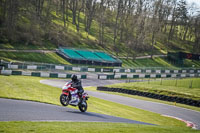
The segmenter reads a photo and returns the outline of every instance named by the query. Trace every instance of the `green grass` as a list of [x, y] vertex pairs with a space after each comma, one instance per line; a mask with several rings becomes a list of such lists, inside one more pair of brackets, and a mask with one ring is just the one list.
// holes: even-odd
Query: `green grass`
[[[55, 53], [52, 52], [48, 53], [36, 53], [18, 52], [2, 52], [1, 50], [0, 55], [0, 59], [6, 60], [9, 61], [22, 61], [37, 62], [46, 63], [61, 64], [65, 64], [70, 65], [70, 63], [66, 61], [66, 60], [59, 56]], [[133, 60], [129, 59], [122, 59], [123, 63], [122, 67], [145, 67], [143, 68], [150, 67], [163, 67], [178, 68], [169, 62], [164, 58], [155, 57], [157, 58], [149, 59], [137, 59]], [[195, 61], [185, 60], [185, 66], [190, 67], [192, 67], [192, 65], [195, 65], [195, 67], [200, 67], [200, 61]], [[75, 65], [77, 65], [76, 63]]]
[[[179, 103], [177, 103], [166, 101], [161, 100], [157, 99], [156, 99], [145, 97], [134, 95], [125, 94], [116, 92], [109, 92], [105, 91], [102, 93], [105, 93], [117, 95], [128, 97], [141, 100], [156, 102], [166, 104], [175, 106], [184, 108], [193, 110], [198, 111], [200, 112], [200, 108], [199, 107], [191, 106]], [[98, 91], [97, 88], [98, 87], [87, 87], [87, 90], [94, 91]]]
[[48, 53], [36, 53], [20, 52], [0, 52], [0, 59], [1, 59], [9, 61], [16, 61], [14, 60], [21, 61], [35, 62], [46, 63], [61, 64], [65, 64], [70, 65], [70, 63], [65, 60], [61, 57], [57, 55], [58, 54], [52, 52]]
[[[0, 97], [9, 98], [20, 99], [37, 101], [54, 104], [59, 105], [60, 105], [59, 101], [59, 97], [61, 93], [61, 89], [53, 87], [39, 83], [39, 81], [44, 78], [37, 77], [15, 76], [0, 76]], [[143, 110], [128, 106], [119, 104], [93, 97], [91, 97], [88, 102], [89, 106], [88, 111], [90, 112], [94, 112], [103, 114], [116, 116], [129, 119], [151, 123], [158, 125], [167, 126], [181, 127], [185, 128], [185, 123], [182, 122], [172, 118], [164, 117], [159, 114]]]
[[0, 132], [13, 133], [27, 133], [31, 132], [40, 133], [52, 133], [56, 132], [61, 133], [107, 133], [170, 133], [195, 133], [200, 132], [197, 130], [193, 130], [185, 128], [175, 127], [166, 127], [154, 126], [138, 125], [134, 124], [118, 123], [109, 123], [85, 122], [84, 123], [78, 122], [0, 122]]
[[178, 66], [167, 60], [167, 58], [159, 57], [155, 57], [152, 59], [148, 58], [144, 59], [134, 59], [136, 60], [128, 59], [120, 59], [123, 61], [123, 65], [121, 66], [126, 67], [145, 67], [143, 68], [150, 67], [155, 67], [170, 68], [175, 68], [188, 67], [192, 67], [194, 65], [196, 67], [200, 67], [200, 61], [184, 60], [184, 64], [182, 66]]
[[126, 59], [122, 59], [123, 63], [123, 66], [126, 67], [130, 66], [135, 67], [175, 67], [168, 62], [162, 58], [156, 57], [157, 58], [149, 59], [151, 58], [143, 59], [137, 59], [133, 60], [129, 59], [128, 60]]
[[113, 87], [120, 88], [137, 90], [142, 91], [148, 92], [165, 95], [170, 96], [177, 96], [185, 98], [190, 98], [196, 100], [200, 100], [200, 78], [188, 78], [190, 79], [165, 80], [160, 79], [159, 81], [141, 82], [123, 83], [112, 85], [108, 85], [108, 87]]
[[0, 43], [0, 49], [7, 49], [22, 50], [30, 50], [28, 49], [35, 50], [39, 50], [37, 49], [44, 50], [54, 50], [58, 47], [56, 45], [51, 43], [47, 41], [45, 41], [42, 45], [32, 44], [28, 44], [28, 45], [21, 43], [11, 43], [13, 44], [9, 43]]

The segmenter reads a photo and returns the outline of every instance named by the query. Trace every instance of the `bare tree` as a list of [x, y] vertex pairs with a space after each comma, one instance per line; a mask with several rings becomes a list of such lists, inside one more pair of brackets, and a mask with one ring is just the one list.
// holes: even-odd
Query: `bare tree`
[[77, 17], [77, 12], [78, 4], [78, 0], [70, 0], [69, 6], [70, 4], [70, 9], [72, 12], [72, 22], [75, 26], [77, 23], [77, 19], [76, 21]]
[[90, 30], [92, 23], [94, 15], [95, 17], [96, 10], [97, 4], [96, 6], [97, 0], [86, 0], [85, 15], [85, 31], [90, 34]]
[[104, 23], [105, 19], [105, 15], [106, 5], [106, 0], [101, 0], [100, 4], [99, 5], [99, 9], [98, 7], [99, 11], [98, 9], [98, 14], [101, 14], [97, 16], [99, 21], [98, 20], [99, 24], [99, 33], [98, 37], [99, 41], [99, 45], [104, 46], [104, 29], [105, 23], [104, 25], [105, 21]]
[[44, 2], [44, 0], [36, 0], [36, 12], [39, 19], [42, 13]]
[[199, 29], [200, 25], [200, 13], [194, 17], [194, 31], [195, 41], [193, 42], [195, 42], [193, 46], [193, 52], [195, 53], [199, 53], [200, 51], [200, 27]]
[[66, 27], [66, 0], [62, 0], [62, 13], [63, 17], [64, 27]]
[[116, 53], [116, 54], [118, 57], [119, 49], [117, 45], [117, 41], [118, 33], [120, 29], [121, 26], [121, 37], [122, 39], [123, 29], [124, 31], [123, 26], [124, 16], [125, 8], [127, 4], [128, 0], [118, 0], [116, 4], [116, 14], [115, 18], [114, 31], [113, 41], [114, 49]]

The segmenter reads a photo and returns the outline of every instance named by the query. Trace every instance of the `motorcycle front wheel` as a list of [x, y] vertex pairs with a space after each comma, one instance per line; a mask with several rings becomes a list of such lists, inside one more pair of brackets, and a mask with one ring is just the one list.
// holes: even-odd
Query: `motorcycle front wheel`
[[60, 102], [63, 106], [67, 106], [69, 103], [69, 96], [62, 94], [60, 96]]
[[82, 101], [82, 103], [78, 105], [79, 109], [81, 112], [85, 112], [87, 109], [87, 102], [86, 101]]

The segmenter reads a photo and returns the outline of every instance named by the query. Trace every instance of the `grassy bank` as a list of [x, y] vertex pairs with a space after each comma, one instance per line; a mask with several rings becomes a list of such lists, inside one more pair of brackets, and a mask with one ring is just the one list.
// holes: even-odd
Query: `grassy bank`
[[35, 53], [19, 52], [0, 52], [0, 59], [1, 59], [9, 61], [16, 61], [14, 60], [21, 61], [36, 62], [45, 63], [62, 64], [69, 64], [67, 65], [71, 64], [65, 60], [61, 57], [59, 56], [55, 53], [54, 52], [50, 53]]
[[0, 132], [13, 133], [26, 133], [30, 132], [43, 133], [52, 133], [56, 132], [63, 133], [69, 132], [70, 133], [123, 133], [134, 133], [162, 133], [195, 133], [200, 132], [200, 131], [196, 130], [186, 129], [188, 128], [172, 127], [148, 126], [144, 125], [140, 125], [121, 123], [100, 123], [94, 122], [90, 123], [86, 122], [82, 123], [78, 122], [0, 122]]
[[[55, 53], [54, 52], [50, 53], [39, 53], [15, 52], [5, 52], [1, 51], [0, 54], [0, 59], [6, 60], [9, 61], [20, 61], [37, 62], [44, 63], [63, 64], [67, 64], [69, 65], [70, 63]], [[175, 65], [170, 62], [165, 58], [157, 57], [156, 57], [152, 59], [149, 58], [145, 59], [134, 59], [136, 60], [128, 59], [121, 59], [123, 63], [122, 64], [123, 67], [164, 67], [176, 68], [180, 67]], [[185, 59], [184, 64], [182, 67], [190, 67], [194, 66], [196, 67], [200, 67], [200, 61], [194, 61], [186, 60]]]
[[149, 81], [141, 82], [123, 83], [112, 85], [108, 85], [108, 87], [119, 88], [129, 89], [136, 90], [153, 93], [165, 95], [170, 96], [176, 96], [186, 98], [190, 98], [196, 100], [200, 100], [200, 78], [191, 78], [187, 79], [180, 79], [168, 80], [164, 80], [160, 79], [159, 81]]
[[155, 58], [150, 59], [152, 58], [140, 59], [133, 59], [135, 60], [129, 59], [121, 59], [123, 62], [123, 67], [145, 67], [143, 68], [150, 67], [161, 67], [166, 68], [164, 67], [168, 68], [167, 67], [173, 68], [188, 67], [200, 67], [200, 61], [196, 61], [188, 60], [189, 59], [184, 60], [183, 64], [182, 66], [175, 64], [174, 63], [169, 61], [166, 57], [153, 57]]
[[[44, 102], [53, 104], [60, 105], [59, 101], [59, 97], [61, 93], [61, 89], [60, 88], [50, 87], [50, 86], [39, 83], [39, 81], [43, 78], [35, 77], [28, 77], [28, 78], [24, 76], [0, 76], [0, 97], [2, 97], [20, 99], [30, 100]], [[129, 119], [146, 122], [156, 124], [156, 125], [167, 126], [181, 127], [185, 128], [185, 123], [182, 122], [175, 119], [164, 117], [159, 114], [154, 113], [131, 107], [108, 101], [107, 101], [93, 97], [91, 97], [88, 102], [89, 106], [88, 111], [90, 112], [94, 112], [103, 114], [116, 116]]]

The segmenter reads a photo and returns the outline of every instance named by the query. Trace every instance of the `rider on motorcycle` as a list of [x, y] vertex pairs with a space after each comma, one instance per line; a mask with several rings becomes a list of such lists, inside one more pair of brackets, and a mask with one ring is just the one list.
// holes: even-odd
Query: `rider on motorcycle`
[[72, 82], [71, 80], [72, 85], [70, 85], [74, 88], [78, 89], [78, 94], [81, 98], [83, 92], [84, 92], [81, 82], [81, 79], [80, 81], [74, 73], [71, 77]]

